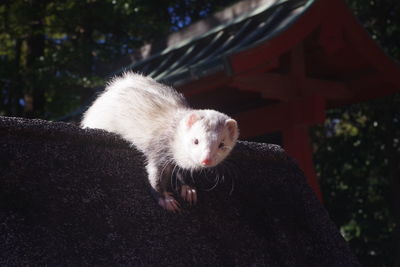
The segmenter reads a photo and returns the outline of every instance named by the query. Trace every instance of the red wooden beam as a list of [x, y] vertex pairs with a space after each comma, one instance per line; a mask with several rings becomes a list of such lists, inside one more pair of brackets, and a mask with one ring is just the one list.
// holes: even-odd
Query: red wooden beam
[[243, 73], [275, 58], [290, 50], [294, 44], [298, 44], [308, 36], [311, 32], [317, 28], [325, 11], [327, 0], [321, 0], [319, 1], [315, 1], [309, 9], [292, 24], [287, 28], [276, 36], [271, 40], [233, 54], [229, 58], [232, 69], [234, 73]]
[[294, 124], [299, 125], [311, 125], [325, 122], [325, 100], [320, 96], [314, 95], [308, 97], [296, 99], [292, 101], [268, 106], [240, 113], [236, 117], [241, 129], [241, 137], [246, 138], [253, 137], [276, 131], [281, 131], [289, 126]]
[[383, 51], [371, 37], [354, 16], [346, 5], [343, 0], [336, 0], [334, 1], [328, 1], [331, 14], [334, 14], [334, 20], [330, 23], [336, 23], [344, 25], [343, 29], [347, 42], [364, 58], [368, 60], [373, 67], [377, 68], [379, 72], [385, 75], [385, 79], [392, 82], [399, 87], [400, 83], [400, 66], [389, 57]]
[[186, 97], [193, 97], [196, 95], [211, 91], [213, 91], [221, 87], [225, 86], [229, 84], [231, 80], [231, 77], [228, 77], [225, 73], [221, 71], [205, 77], [200, 78], [202, 79], [192, 81], [188, 83], [181, 86], [178, 86], [179, 91], [183, 93]]
[[304, 172], [311, 187], [313, 188], [320, 200], [322, 200], [322, 195], [318, 183], [316, 174], [313, 166], [312, 155], [313, 153], [308, 134], [308, 127], [311, 125], [325, 122], [325, 101], [321, 96], [315, 95], [304, 98], [291, 101], [287, 103], [278, 104], [265, 107], [242, 113], [235, 116], [241, 128], [241, 137], [246, 138], [264, 134], [270, 132], [280, 131], [283, 135], [283, 146], [290, 156], [296, 159], [300, 167]]
[[296, 45], [295, 45], [291, 51], [290, 56], [291, 58], [289, 75], [293, 78], [300, 80], [304, 80], [307, 76], [306, 71], [305, 60], [304, 47], [303, 42], [301, 42]]
[[306, 79], [303, 83], [303, 91], [306, 95], [311, 94], [319, 94], [327, 99], [350, 99], [355, 95], [344, 82], [333, 81], [317, 79]]
[[[337, 7], [337, 3], [333, 4], [335, 5], [330, 5], [329, 12], [326, 12], [320, 26], [319, 43], [324, 49], [328, 54], [333, 55], [337, 51], [346, 47], [347, 46], [344, 35], [344, 27], [347, 26], [343, 23], [343, 19], [338, 15]], [[339, 0], [335, 2], [339, 2]]]
[[274, 73], [260, 73], [258, 74], [239, 76], [234, 76], [229, 86], [232, 86], [244, 90], [258, 92], [262, 93], [262, 96], [269, 99], [274, 99], [284, 101], [289, 101], [302, 95], [306, 96], [318, 94], [327, 99], [347, 99], [352, 97], [353, 93], [348, 88], [346, 84], [341, 82], [324, 80], [319, 79], [305, 78], [300, 80], [289, 75]]
[[234, 76], [230, 85], [239, 89], [244, 90], [258, 92], [262, 93], [263, 97], [271, 99], [275, 99], [283, 101], [287, 101], [295, 97], [290, 79], [287, 75], [278, 74], [272, 73], [261, 73], [256, 74], [243, 76]]
[[299, 166], [303, 171], [307, 179], [308, 184], [312, 187], [318, 198], [322, 201], [322, 194], [319, 185], [313, 162], [313, 150], [309, 138], [308, 126], [304, 125], [291, 125], [281, 131], [283, 132], [283, 146], [287, 153], [296, 160]]

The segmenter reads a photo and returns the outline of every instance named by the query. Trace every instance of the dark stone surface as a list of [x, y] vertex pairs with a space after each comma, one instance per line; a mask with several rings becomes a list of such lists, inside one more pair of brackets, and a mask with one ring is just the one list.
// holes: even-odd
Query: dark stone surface
[[98, 130], [83, 130], [73, 125], [36, 120], [0, 117], [0, 266], [7, 266], [242, 266], [358, 266], [358, 262], [308, 185], [302, 173], [279, 146], [240, 142], [230, 157], [218, 171], [220, 183], [213, 190], [205, 190], [213, 185], [217, 176], [213, 173], [198, 175], [194, 178], [199, 187], [199, 200], [196, 206], [190, 207], [181, 202], [184, 210], [181, 214], [169, 213], [160, 208], [150, 195], [142, 155], [117, 136]]

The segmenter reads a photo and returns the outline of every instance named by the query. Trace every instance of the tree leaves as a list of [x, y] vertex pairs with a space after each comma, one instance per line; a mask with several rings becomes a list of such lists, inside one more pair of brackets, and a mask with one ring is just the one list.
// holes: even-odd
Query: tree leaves
[[36, 117], [55, 119], [73, 110], [84, 103], [88, 96], [94, 93], [94, 88], [102, 85], [108, 74], [131, 63], [129, 55], [144, 44], [164, 37], [176, 28], [185, 26], [189, 16], [191, 22], [233, 1], [232, 0], [202, 1], [175, 0], [171, 1], [125, 0], [87, 0], [83, 1], [63, 0], [16, 0], [0, 2], [0, 82], [0, 114], [16, 116]]
[[392, 192], [399, 194], [398, 188], [393, 185], [393, 179], [399, 179], [395, 176], [398, 171], [400, 154], [400, 147], [397, 140], [400, 133], [400, 102], [400, 95], [374, 100], [366, 103], [349, 106], [330, 111], [325, 125], [313, 128], [313, 140], [316, 151], [314, 155], [315, 167], [320, 178], [320, 182], [324, 197], [324, 204], [339, 227], [344, 237], [348, 240], [364, 266], [392, 266], [394, 259], [393, 250], [394, 230], [398, 222], [393, 212], [393, 202], [398, 200], [391, 198]]
[[[359, 258], [363, 266], [391, 266], [395, 263], [400, 264], [399, 252], [400, 200], [400, 147], [399, 143], [400, 129], [400, 94], [328, 111], [326, 125], [315, 127], [312, 132], [315, 150], [314, 159], [324, 197], [324, 204]], [[400, 19], [398, 15], [400, 10], [400, 2], [393, 0], [380, 1], [346, 0], [348, 4], [370, 34], [394, 60], [400, 60]]]

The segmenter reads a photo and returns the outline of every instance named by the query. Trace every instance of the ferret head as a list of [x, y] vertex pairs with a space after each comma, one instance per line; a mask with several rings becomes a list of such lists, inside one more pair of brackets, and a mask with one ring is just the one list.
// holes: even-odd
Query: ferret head
[[217, 165], [226, 158], [235, 145], [239, 134], [237, 122], [226, 115], [213, 110], [194, 110], [187, 114], [180, 123], [178, 131], [179, 135], [175, 143], [174, 154], [175, 159], [178, 165], [187, 169], [197, 169], [207, 167], [212, 167]]

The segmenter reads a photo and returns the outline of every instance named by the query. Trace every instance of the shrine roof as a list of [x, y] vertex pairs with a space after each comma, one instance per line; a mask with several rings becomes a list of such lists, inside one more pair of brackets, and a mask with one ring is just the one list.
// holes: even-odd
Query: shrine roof
[[266, 42], [283, 31], [293, 23], [313, 4], [315, 0], [248, 0], [240, 2], [190, 26], [176, 33], [170, 35], [159, 43], [146, 45], [136, 53], [134, 62], [115, 73], [119, 73], [125, 70], [132, 70], [141, 72], [163, 82], [178, 86], [222, 70], [228, 73], [231, 71], [227, 58], [231, 55]]
[[[317, 94], [328, 108], [359, 102], [400, 92], [400, 66], [383, 51], [365, 30], [342, 0], [244, 0], [155, 42], [142, 47], [130, 55], [130, 63], [110, 74], [110, 76], [118, 75], [125, 71], [131, 70], [148, 75], [161, 82], [174, 86], [184, 94], [193, 108], [210, 108], [222, 111], [233, 116], [264, 109], [271, 105], [289, 103], [296, 103]], [[66, 120], [80, 115], [86, 107], [82, 107], [61, 119]]]
[[[358, 102], [398, 92], [400, 87], [400, 69], [398, 64], [388, 57], [369, 35], [347, 7], [343, 1], [315, 0], [244, 0], [166, 37], [158, 42], [144, 46], [133, 55], [132, 63], [112, 74], [118, 74], [127, 70], [137, 71], [178, 88], [186, 95], [197, 95], [195, 103], [199, 97], [199, 90], [231, 87], [241, 90], [236, 79], [246, 73], [263, 75], [267, 73], [284, 74], [279, 77], [281, 83], [297, 83], [288, 75], [288, 70], [299, 58], [293, 59], [290, 54], [301, 45], [304, 69], [305, 78], [311, 78], [306, 93], [321, 93], [328, 102], [328, 107]], [[275, 77], [270, 77], [264, 82], [264, 86], [276, 85]], [[276, 100], [275, 91], [272, 96], [264, 93], [263, 99]], [[280, 94], [287, 89], [277, 88], [275, 90]], [[295, 88], [292, 88], [290, 98], [295, 97]], [[263, 92], [263, 88], [252, 91]]]

